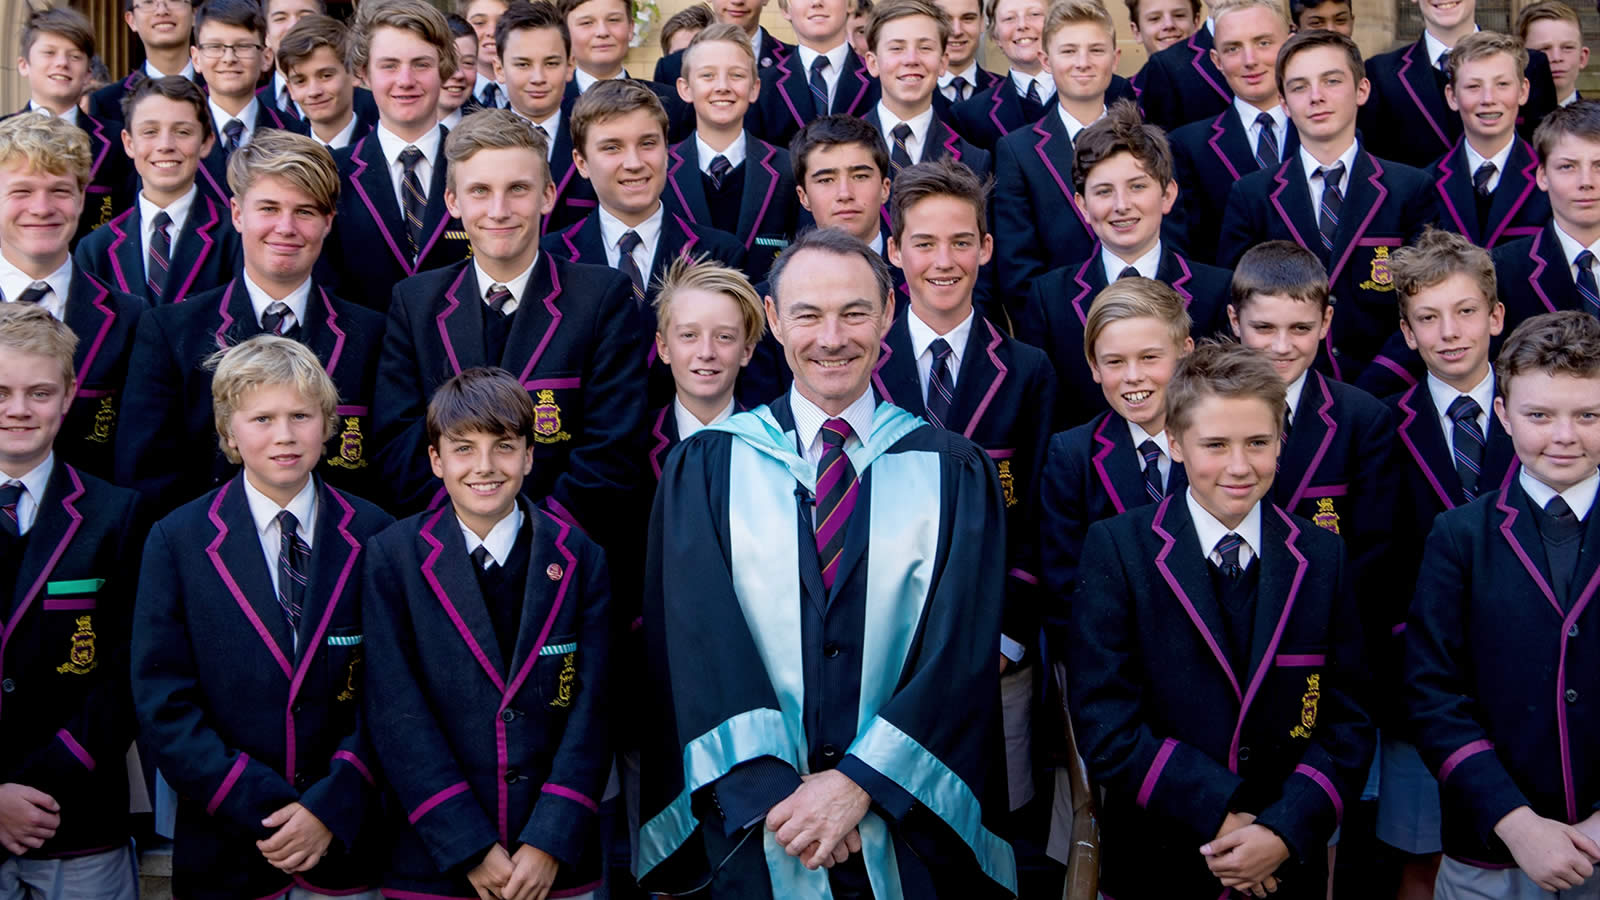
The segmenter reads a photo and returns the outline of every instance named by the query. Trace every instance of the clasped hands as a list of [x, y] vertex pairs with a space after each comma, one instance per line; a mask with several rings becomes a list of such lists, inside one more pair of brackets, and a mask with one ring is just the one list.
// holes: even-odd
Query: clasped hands
[[1255, 824], [1255, 815], [1231, 811], [1226, 817], [1215, 838], [1200, 848], [1212, 873], [1227, 887], [1263, 899], [1278, 889], [1278, 881], [1274, 873], [1291, 856], [1288, 847], [1278, 835], [1264, 826]]
[[765, 824], [788, 854], [799, 858], [808, 869], [829, 868], [848, 859], [850, 854], [860, 852], [862, 847], [858, 826], [870, 807], [871, 797], [848, 777], [835, 769], [803, 776], [801, 786], [769, 811]]
[[498, 842], [488, 852], [484, 859], [468, 873], [468, 879], [480, 900], [546, 900], [559, 868], [559, 861], [551, 855], [531, 845], [523, 844], [512, 855]]

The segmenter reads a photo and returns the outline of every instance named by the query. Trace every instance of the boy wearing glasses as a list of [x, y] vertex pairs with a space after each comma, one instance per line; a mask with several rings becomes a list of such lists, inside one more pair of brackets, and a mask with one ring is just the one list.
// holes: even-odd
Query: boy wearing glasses
[[88, 114], [97, 119], [122, 121], [122, 101], [139, 77], [158, 78], [168, 75], [181, 75], [204, 85], [190, 59], [189, 45], [194, 18], [194, 8], [190, 0], [124, 0], [123, 20], [139, 38], [144, 51], [145, 63], [122, 79], [101, 88], [90, 96]]
[[195, 69], [205, 77], [216, 140], [203, 162], [201, 177], [210, 179], [212, 187], [223, 197], [231, 197], [226, 180], [227, 159], [235, 150], [249, 143], [256, 130], [265, 127], [288, 129], [289, 122], [273, 105], [259, 101], [254, 90], [271, 57], [265, 50], [266, 25], [259, 6], [251, 0], [210, 0], [196, 11], [194, 29], [196, 44], [190, 51]]

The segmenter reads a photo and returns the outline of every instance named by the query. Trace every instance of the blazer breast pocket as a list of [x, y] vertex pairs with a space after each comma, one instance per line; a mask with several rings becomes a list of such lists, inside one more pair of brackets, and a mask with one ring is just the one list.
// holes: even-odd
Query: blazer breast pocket
[[524, 384], [534, 402], [535, 411], [533, 440], [536, 445], [562, 445], [570, 443], [576, 433], [581, 433], [583, 419], [582, 390], [582, 378], [579, 372], [558, 372], [538, 375], [527, 380]]
[[570, 709], [582, 688], [577, 671], [577, 661], [579, 647], [574, 635], [551, 637], [541, 649], [535, 667], [535, 676], [541, 702], [545, 707], [555, 710]]
[[358, 625], [330, 629], [324, 639], [330, 681], [329, 688], [335, 701], [342, 704], [355, 702], [360, 697], [364, 643], [364, 636]]
[[1391, 253], [1405, 244], [1402, 236], [1368, 236], [1357, 241], [1350, 260], [1351, 272], [1362, 295], [1369, 302], [1393, 303], [1392, 295], [1395, 289], [1391, 263]]

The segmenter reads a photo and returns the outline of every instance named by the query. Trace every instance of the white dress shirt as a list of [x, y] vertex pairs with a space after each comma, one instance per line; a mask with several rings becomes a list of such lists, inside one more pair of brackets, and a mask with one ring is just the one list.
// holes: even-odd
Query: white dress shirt
[[43, 497], [53, 470], [54, 460], [52, 450], [44, 460], [27, 473], [17, 478], [12, 478], [0, 471], [0, 485], [15, 481], [20, 482], [23, 488], [17, 504], [16, 510], [19, 534], [26, 534], [32, 527], [36, 520], [40, 502]]
[[350, 145], [354, 137], [359, 119], [352, 111], [346, 125], [328, 141], [323, 141], [313, 130], [311, 134], [312, 139], [325, 144], [333, 150], [342, 149]]
[[172, 222], [167, 229], [170, 247], [175, 248], [189, 213], [197, 197], [198, 189], [196, 185], [192, 185], [188, 192], [165, 208], [160, 207], [151, 201], [141, 192], [138, 199], [140, 211], [141, 245], [143, 257], [147, 262], [154, 231], [154, 219], [161, 212], [166, 212]]
[[[1315, 216], [1319, 214], [1324, 178], [1316, 173], [1317, 169], [1322, 166], [1302, 144], [1299, 150], [1300, 159], [1304, 170], [1312, 209]], [[1341, 197], [1348, 196], [1354, 173], [1353, 168], [1359, 146], [1358, 142], [1353, 141], [1337, 160], [1334, 165], [1343, 164], [1344, 170], [1341, 182], [1337, 185]]]
[[909, 120], [902, 120], [892, 112], [881, 101], [877, 106], [877, 118], [883, 130], [882, 136], [892, 154], [894, 147], [893, 130], [902, 123], [911, 127], [911, 134], [906, 141], [907, 153], [913, 164], [921, 161], [924, 147], [928, 139], [934, 113], [931, 105], [921, 113]]
[[797, 47], [804, 79], [809, 83], [812, 63], [819, 56], [825, 56], [830, 62], [823, 75], [827, 88], [828, 107], [831, 110], [839, 82], [849, 50], [849, 42], [843, 42], [824, 54], [803, 45]]
[[316, 499], [315, 480], [308, 477], [306, 483], [287, 505], [282, 507], [255, 487], [248, 476], [244, 480], [245, 498], [261, 544], [274, 592], [279, 588], [278, 561], [281, 549], [282, 532], [276, 518], [285, 509], [295, 516], [298, 525], [297, 532], [308, 548], [314, 546], [317, 504]]
[[1146, 467], [1144, 458], [1139, 448], [1146, 440], [1153, 441], [1161, 452], [1157, 467], [1163, 486], [1168, 485], [1172, 464], [1170, 449], [1170, 442], [1165, 430], [1153, 435], [1134, 422], [1127, 421], [1129, 429], [1141, 473]]
[[[1428, 56], [1427, 63], [1437, 71], [1438, 65], [1438, 59], [1440, 54], [1454, 49], [1446, 46], [1430, 32], [1425, 29], [1424, 40]], [[1479, 30], [1475, 25], [1474, 32]]]
[[674, 415], [680, 441], [686, 439], [709, 425], [716, 424], [726, 420], [733, 414], [735, 407], [735, 400], [730, 397], [727, 405], [714, 417], [710, 423], [702, 423], [696, 415], [691, 412], [684, 406], [679, 398], [675, 396], [673, 401]]
[[433, 167], [441, 162], [441, 141], [439, 128], [431, 128], [415, 142], [407, 142], [380, 124], [375, 129], [383, 156], [388, 164], [397, 202], [402, 212], [405, 207], [402, 185], [405, 169], [400, 160], [401, 153], [409, 146], [414, 146], [423, 154], [414, 168], [424, 197], [428, 199]]
[[[577, 86], [580, 96], [590, 87], [601, 79], [580, 67], [574, 67], [573, 79]], [[629, 77], [625, 69], [619, 70], [617, 74], [606, 80], [624, 79]]]
[[1257, 554], [1261, 543], [1261, 502], [1257, 502], [1246, 515], [1237, 528], [1229, 529], [1195, 500], [1192, 485], [1185, 493], [1186, 502], [1194, 525], [1200, 551], [1204, 558], [1219, 567], [1223, 564], [1220, 556], [1215, 547], [1230, 531], [1242, 539], [1244, 545], [1240, 548], [1239, 565], [1246, 568]]
[[1600, 241], [1587, 245], [1580, 244], [1576, 239], [1567, 234], [1557, 221], [1553, 223], [1557, 239], [1566, 258], [1569, 275], [1576, 281], [1578, 274], [1577, 257], [1582, 251], [1587, 250], [1597, 259], [1591, 266], [1597, 278], [1600, 279]]
[[[814, 466], [820, 463], [824, 448], [820, 433], [823, 426], [832, 417], [801, 394], [797, 388], [791, 387], [790, 393], [791, 409], [794, 419], [799, 450], [804, 459]], [[860, 446], [866, 436], [870, 435], [877, 401], [869, 387], [839, 415], [852, 427], [853, 435], [845, 442], [846, 451]]]
[[475, 80], [471, 95], [481, 104], [483, 103], [484, 91], [487, 86], [491, 84], [497, 87], [494, 108], [506, 108], [509, 104], [509, 98], [506, 86], [486, 77], [480, 72], [475, 74]]
[[969, 91], [968, 98], [974, 95], [981, 89], [980, 80], [980, 68], [975, 58], [965, 71], [957, 72], [947, 71], [939, 76], [937, 89], [949, 100], [953, 102], [959, 102], [962, 98], [958, 97], [952, 83], [957, 76], [965, 79]]
[[1042, 102], [1047, 102], [1056, 92], [1056, 86], [1052, 74], [1048, 68], [1041, 69], [1040, 73], [1033, 75], [1029, 75], [1013, 68], [1009, 70], [1008, 75], [1011, 79], [1019, 97], [1026, 98], [1028, 85], [1032, 82], [1038, 86], [1038, 96]]
[[257, 126], [257, 118], [260, 106], [252, 99], [237, 116], [230, 114], [217, 105], [214, 99], [208, 99], [208, 103], [215, 127], [214, 131], [217, 143], [226, 143], [226, 125], [235, 120], [242, 122], [244, 127], [240, 137], [239, 146], [244, 146], [249, 143]]
[[713, 148], [703, 140], [697, 129], [694, 137], [696, 144], [700, 171], [705, 174], [709, 174], [711, 164], [716, 156], [721, 155], [727, 160], [731, 167], [737, 167], [745, 161], [747, 154], [747, 141], [745, 133], [741, 131], [732, 143], [725, 150], [719, 151]]
[[1559, 492], [1530, 473], [1524, 466], [1519, 472], [1519, 481], [1531, 501], [1543, 508], [1559, 493], [1580, 521], [1584, 521], [1592, 508], [1600, 482], [1600, 469], [1593, 472], [1582, 481], [1563, 491]]
[[279, 301], [288, 307], [293, 317], [293, 324], [305, 325], [312, 281], [309, 276], [292, 292], [280, 300], [275, 300], [250, 278], [248, 273], [244, 271], [243, 276], [247, 293], [251, 303], [256, 322], [260, 323], [268, 307]]
[[39, 304], [59, 320], [64, 321], [65, 308], [71, 285], [73, 266], [70, 255], [60, 267], [42, 279], [36, 279], [19, 270], [8, 260], [0, 255], [0, 291], [6, 301], [16, 301], [35, 280], [42, 280], [50, 286], [51, 292]]
[[1159, 238], [1151, 249], [1132, 262], [1127, 262], [1102, 244], [1100, 256], [1108, 284], [1118, 279], [1125, 267], [1132, 265], [1142, 277], [1155, 280], [1162, 252], [1162, 246]]
[[[1068, 138], [1074, 145], [1079, 133], [1093, 122], [1087, 123], [1081, 122], [1068, 112], [1064, 105], [1056, 104], [1056, 111], [1061, 122], [1066, 129]], [[1103, 105], [1100, 115], [1096, 117], [1096, 121], [1105, 116], [1105, 109]]]
[[1309, 369], [1299, 375], [1296, 379], [1288, 384], [1286, 391], [1287, 410], [1290, 422], [1294, 422], [1298, 408], [1309, 373]]
[[[1430, 373], [1426, 377], [1427, 387], [1441, 426], [1447, 447], [1453, 456], [1454, 450], [1454, 421], [1448, 414], [1449, 407], [1462, 393]], [[1489, 417], [1492, 407], [1495, 389], [1494, 373], [1491, 366], [1486, 376], [1466, 394], [1478, 403], [1481, 413], [1475, 418], [1481, 434], [1487, 436], [1489, 427]]]
[[533, 270], [538, 260], [537, 250], [533, 260], [526, 269], [509, 281], [497, 282], [483, 269], [478, 259], [474, 257], [473, 266], [481, 298], [487, 306], [490, 288], [495, 284], [502, 284], [510, 291], [511, 297], [501, 309], [506, 316], [516, 311], [524, 295]]
[[952, 351], [947, 360], [950, 378], [949, 388], [953, 391], [958, 380], [962, 357], [966, 348], [974, 320], [974, 312], [970, 310], [965, 318], [947, 333], [940, 334], [920, 318], [914, 310], [908, 308], [908, 331], [917, 366], [920, 388], [923, 398], [927, 398], [934, 362], [934, 356], [930, 348], [932, 341], [943, 337]]
[[1488, 188], [1491, 192], [1497, 188], [1506, 167], [1508, 159], [1517, 136], [1513, 133], [1507, 136], [1505, 145], [1494, 154], [1487, 158], [1478, 153], [1469, 141], [1464, 142], [1468, 164], [1467, 169], [1467, 175], [1470, 180], [1484, 162], [1491, 162], [1495, 167], [1494, 173], [1488, 183]]
[[513, 510], [496, 523], [485, 538], [480, 539], [458, 516], [457, 521], [462, 533], [469, 557], [480, 545], [486, 547], [489, 555], [495, 564], [504, 566], [512, 553], [522, 524], [523, 514], [519, 502], [513, 506]]
[[[271, 105], [281, 111], [281, 100], [287, 87], [287, 83], [281, 71], [273, 72], [271, 92]], [[303, 118], [304, 114], [300, 106], [291, 97], [289, 101], [289, 111], [295, 115]]]
[[1232, 103], [1234, 109], [1244, 127], [1251, 152], [1253, 156], [1259, 141], [1262, 125], [1257, 121], [1260, 113], [1265, 112], [1273, 119], [1273, 135], [1276, 140], [1281, 163], [1286, 142], [1289, 124], [1286, 111], [1281, 103], [1268, 110], [1263, 110], [1236, 96]]
[[30, 101], [27, 107], [31, 110], [57, 117], [68, 124], [81, 128], [79, 120], [79, 109], [76, 105], [70, 106], [62, 113], [58, 115], [47, 108], [38, 105]]
[[460, 123], [464, 117], [463, 108], [457, 108], [440, 119], [438, 124], [448, 130], [454, 130]]
[[547, 144], [546, 151], [547, 161], [553, 162], [554, 148], [560, 133], [562, 122], [562, 113], [560, 107], [547, 119], [541, 122], [535, 122], [529, 118], [531, 123], [544, 130]]
[[636, 232], [642, 241], [634, 250], [632, 256], [641, 274], [648, 280], [664, 223], [664, 206], [658, 203], [657, 209], [648, 219], [636, 226], [628, 226], [602, 206], [596, 207], [608, 264], [613, 268], [619, 268], [621, 256], [620, 242], [629, 230]]
[[[144, 71], [147, 77], [154, 79], [165, 77], [168, 73], [161, 72], [147, 59], [144, 65]], [[173, 74], [177, 74], [192, 81], [196, 81], [196, 71], [193, 65], [192, 61], [186, 61], [181, 71]]]

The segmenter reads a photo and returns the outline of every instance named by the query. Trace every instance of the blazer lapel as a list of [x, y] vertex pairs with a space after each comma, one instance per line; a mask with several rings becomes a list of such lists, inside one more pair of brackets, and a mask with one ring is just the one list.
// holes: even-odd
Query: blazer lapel
[[420, 568], [422, 577], [432, 590], [462, 640], [491, 682], [503, 695], [506, 691], [506, 668], [466, 546], [450, 506], [446, 504], [425, 519], [418, 537], [423, 544], [424, 558]]
[[[530, 380], [532, 374], [562, 323], [564, 316], [558, 304], [562, 291], [559, 275], [547, 254], [540, 254], [514, 314], [505, 352], [498, 364], [515, 373], [530, 391], [573, 386], [552, 380]], [[519, 370], [517, 360], [523, 360]], [[480, 319], [482, 315], [482, 306], [480, 302]]]
[[746, 158], [744, 168], [744, 186], [738, 223], [739, 233], [744, 235], [745, 248], [749, 249], [762, 229], [766, 215], [772, 204], [780, 179], [779, 173], [772, 163], [779, 152], [777, 148], [760, 140], [746, 131]]
[[[1425, 477], [1437, 498], [1446, 510], [1453, 509], [1463, 501], [1459, 476], [1455, 469], [1452, 456], [1427, 388], [1423, 383], [1411, 387], [1399, 399], [1398, 406], [1404, 417], [1397, 427], [1397, 435], [1411, 457]], [[1492, 427], [1498, 423], [1491, 410], [1490, 417]]]
[[1539, 298], [1547, 312], [1578, 308], [1578, 297], [1576, 287], [1552, 219], [1539, 234], [1535, 236], [1528, 249], [1528, 256], [1533, 265], [1529, 280], [1530, 287]]
[[1261, 547], [1256, 549], [1261, 570], [1251, 641], [1251, 676], [1245, 691], [1230, 748], [1229, 767], [1236, 772], [1241, 732], [1253, 701], [1272, 664], [1301, 586], [1309, 568], [1308, 561], [1297, 545], [1301, 529], [1284, 511], [1268, 504], [1262, 504]]
[[304, 595], [306, 600], [298, 631], [296, 672], [291, 687], [291, 702], [303, 682], [307, 668], [320, 647], [338, 606], [352, 577], [359, 577], [355, 570], [362, 544], [346, 529], [355, 509], [318, 478], [317, 483], [317, 505], [315, 541], [308, 564], [307, 583]]
[[104, 122], [80, 112], [78, 118], [81, 130], [85, 131], [89, 139], [92, 159], [90, 178], [92, 183], [98, 176], [102, 165], [113, 147]]
[[1500, 182], [1493, 194], [1488, 220], [1493, 228], [1483, 246], [1494, 247], [1502, 238], [1509, 239], [1522, 236], [1519, 231], [1531, 234], [1534, 230], [1525, 227], [1513, 228], [1511, 224], [1537, 187], [1536, 176], [1538, 161], [1530, 145], [1516, 137]]
[[1187, 43], [1191, 53], [1191, 67], [1197, 76], [1225, 101], [1231, 101], [1233, 97], [1231, 90], [1217, 80], [1219, 73], [1211, 62], [1209, 52], [1212, 48], [1213, 39], [1210, 31], [1201, 26], [1190, 37]]
[[1477, 217], [1472, 179], [1473, 174], [1469, 170], [1464, 137], [1438, 162], [1438, 177], [1435, 183], [1435, 188], [1441, 207], [1459, 233], [1476, 242], [1482, 242]]
[[161, 297], [149, 297], [143, 256], [140, 206], [137, 200], [130, 208], [108, 222], [107, 226], [113, 237], [107, 248], [108, 258], [116, 288], [122, 292], [146, 297], [151, 304], [161, 303]]
[[351, 155], [353, 166], [350, 183], [369, 215], [372, 227], [376, 229], [395, 259], [408, 274], [413, 272], [412, 262], [401, 248], [405, 242], [404, 231], [391, 230], [391, 226], [399, 228], [403, 220], [387, 163], [376, 135], [368, 135], [356, 144]]
[[1205, 643], [1233, 689], [1236, 698], [1244, 697], [1239, 681], [1217, 637], [1225, 634], [1219, 606], [1211, 585], [1205, 554], [1201, 549], [1183, 495], [1168, 495], [1159, 506], [1152, 522], [1152, 530], [1162, 546], [1154, 560], [1157, 569]]
[[[1186, 286], [1193, 278], [1192, 271], [1186, 261], [1163, 242], [1157, 270], [1157, 280], [1167, 283], [1183, 300], [1186, 308], [1194, 298]], [[1199, 326], [1208, 323], [1195, 323]]]
[[293, 638], [282, 608], [278, 603], [267, 561], [250, 512], [241, 473], [217, 491], [207, 514], [216, 531], [206, 548], [206, 554], [240, 611], [286, 678], [292, 677]]
[[[1037, 138], [1034, 148], [1037, 157], [1051, 176], [1061, 195], [1063, 201], [1078, 219], [1086, 233], [1093, 234], [1093, 230], [1077, 206], [1073, 196], [1074, 192], [1066, 176], [1070, 175], [1073, 161], [1073, 146], [1067, 135], [1065, 126], [1059, 115], [1048, 113], [1031, 126]], [[1008, 77], [1007, 84], [1012, 84]]]
[[662, 466], [667, 455], [679, 440], [679, 435], [674, 404], [669, 403], [660, 409], [654, 418], [651, 433], [652, 444], [648, 456], [653, 478], [658, 482], [662, 473]]
[[[1566, 615], [1551, 587], [1544, 549], [1531, 510], [1531, 504], [1518, 479], [1510, 479], [1505, 489], [1496, 493], [1495, 506], [1500, 515], [1499, 531], [1531, 580], [1553, 610], [1558, 620], [1564, 620]], [[1589, 544], [1593, 538], [1586, 535], [1584, 544]]]
[[863, 62], [853, 49], [847, 49], [843, 71], [835, 88], [831, 111], [836, 114], [861, 115], [862, 102], [868, 93], [872, 83], [872, 79]]
[[[1294, 417], [1292, 436], [1282, 454], [1278, 477], [1283, 485], [1295, 485], [1282, 507], [1292, 511], [1305, 496], [1338, 429], [1337, 423], [1329, 413], [1334, 400], [1323, 375], [1313, 371], [1308, 373]], [[1282, 491], [1274, 491], [1279, 496], [1283, 496]]]
[[964, 436], [972, 439], [987, 410], [1008, 376], [1010, 370], [999, 354], [1004, 336], [985, 317], [975, 314], [963, 355], [950, 415], [952, 431], [958, 428]]
[[84, 485], [77, 472], [57, 457], [43, 496], [39, 500], [37, 517], [28, 534], [28, 540], [21, 563], [16, 569], [13, 596], [5, 599], [6, 607], [0, 607], [0, 652], [20, 622], [39, 596], [55, 566], [67, 550], [81, 525], [83, 517], [75, 505], [84, 492]]
[[483, 347], [483, 306], [472, 263], [461, 263], [460, 271], [444, 293], [443, 306], [436, 319], [445, 354], [453, 374], [458, 374], [465, 369], [486, 364]]
[[1089, 258], [1078, 266], [1074, 272], [1074, 282], [1078, 288], [1071, 301], [1071, 306], [1077, 315], [1080, 326], [1086, 325], [1087, 314], [1094, 298], [1107, 284], [1104, 268], [1100, 256], [1100, 246], [1097, 242]]
[[1016, 91], [1015, 82], [1008, 76], [1002, 76], [1002, 80], [992, 95], [988, 117], [1000, 136], [1004, 136], [1021, 125], [1024, 119], [1021, 107], [1021, 98]]
[[301, 340], [314, 351], [323, 363], [325, 371], [331, 376], [336, 376], [347, 338], [345, 326], [325, 289], [313, 282], [306, 309], [306, 320], [301, 329]]
[[[173, 245], [172, 258], [165, 298], [152, 298], [152, 303], [169, 302], [180, 302], [187, 299], [190, 289], [215, 248], [219, 226], [223, 228], [227, 209], [226, 203], [202, 188], [197, 195], [182, 229]], [[175, 283], [172, 276], [183, 272], [181, 280]]]
[[1244, 174], [1258, 169], [1253, 151], [1249, 144], [1247, 128], [1242, 124], [1237, 110], [1232, 105], [1216, 117], [1211, 124], [1211, 135], [1207, 142], [1217, 159], [1235, 182]]
[[693, 256], [699, 239], [688, 222], [670, 210], [665, 210], [661, 235], [657, 243], [656, 253], [652, 261], [647, 283], [655, 284], [661, 279], [672, 262], [680, 256]]
[[[66, 322], [80, 339], [74, 357], [79, 386], [87, 384], [106, 339], [116, 323], [117, 315], [112, 305], [108, 304], [109, 290], [74, 265], [66, 306]], [[80, 391], [80, 399], [88, 399]]]
[[423, 269], [423, 263], [452, 220], [444, 201], [444, 196], [448, 166], [442, 154], [447, 130], [440, 126], [439, 131], [439, 151], [432, 169], [422, 232], [422, 243], [419, 249], [416, 263], [408, 270], [412, 275]]
[[671, 197], [676, 199], [679, 209], [688, 220], [697, 224], [711, 224], [710, 209], [704, 192], [698, 158], [698, 148], [696, 140], [692, 137], [668, 149], [669, 165], [667, 174]]
[[881, 400], [895, 404], [918, 416], [926, 417], [925, 398], [921, 389], [921, 380], [909, 334], [909, 310], [902, 309], [893, 322], [889, 331], [880, 344], [880, 356], [871, 381]]
[[217, 347], [233, 346], [262, 332], [259, 320], [255, 316], [241, 272], [226, 288], [218, 301], [218, 325], [213, 337]]
[[[597, 213], [592, 213], [562, 233], [562, 241], [567, 250], [568, 258], [570, 262], [607, 266], [604, 242]], [[666, 240], [666, 223], [664, 222], [662, 240]]]
[[[1118, 514], [1145, 504], [1147, 495], [1143, 483], [1143, 475], [1136, 458], [1137, 451], [1132, 444], [1132, 436], [1125, 419], [1113, 412], [1103, 413], [1093, 434], [1094, 450], [1091, 461], [1097, 480]], [[1166, 496], [1174, 496], [1177, 492], [1169, 489]]]
[[1291, 234], [1295, 242], [1321, 256], [1319, 239], [1315, 246], [1307, 240], [1318, 235], [1317, 215], [1305, 181], [1307, 177], [1298, 153], [1287, 157], [1274, 176], [1274, 188], [1269, 196], [1274, 209]]
[[[525, 527], [541, 530], [554, 529], [553, 554], [536, 552], [531, 559], [522, 602], [524, 612], [520, 621], [511, 670], [513, 675], [504, 692], [502, 708], [513, 699], [527, 678], [546, 645], [554, 624], [560, 614], [573, 581], [578, 577], [575, 555], [566, 547], [571, 528], [567, 523], [533, 510], [528, 504], [522, 503], [526, 520]], [[536, 541], [534, 546], [537, 552], [541, 542]], [[538, 578], [538, 573], [544, 573], [545, 579]], [[548, 592], [547, 584], [555, 589]], [[547, 609], [543, 615], [536, 614]]]
[[1420, 38], [1403, 53], [1397, 74], [1403, 89], [1415, 112], [1419, 115], [1442, 146], [1449, 146], [1452, 142], [1442, 124], [1448, 114], [1439, 95], [1435, 61], [1427, 59], [1426, 36]]

